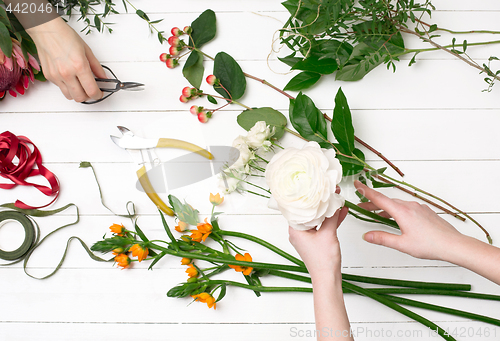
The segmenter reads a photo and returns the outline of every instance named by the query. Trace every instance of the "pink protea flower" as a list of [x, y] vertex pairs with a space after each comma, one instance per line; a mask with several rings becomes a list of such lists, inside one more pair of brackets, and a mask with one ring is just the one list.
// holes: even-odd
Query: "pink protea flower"
[[171, 30], [172, 35], [177, 37], [182, 35], [184, 32], [177, 27], [173, 27]]
[[34, 57], [28, 53], [28, 61], [25, 60], [20, 44], [17, 40], [12, 39], [13, 44], [12, 55], [9, 59], [0, 49], [0, 100], [4, 98], [8, 92], [11, 96], [16, 97], [18, 93], [24, 95], [25, 91], [28, 87], [30, 82], [34, 84], [34, 74], [33, 69], [40, 71], [40, 66]]
[[208, 77], [207, 75], [206, 81], [208, 84], [212, 86], [217, 83], [218, 80], [217, 79], [215, 75], [209, 75]]

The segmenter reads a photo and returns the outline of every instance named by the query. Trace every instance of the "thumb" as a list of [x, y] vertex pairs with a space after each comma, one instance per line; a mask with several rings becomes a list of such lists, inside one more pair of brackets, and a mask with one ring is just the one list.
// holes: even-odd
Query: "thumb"
[[399, 235], [392, 234], [387, 232], [379, 231], [371, 231], [364, 234], [363, 237], [364, 240], [370, 243], [384, 246], [398, 250], [398, 247]]

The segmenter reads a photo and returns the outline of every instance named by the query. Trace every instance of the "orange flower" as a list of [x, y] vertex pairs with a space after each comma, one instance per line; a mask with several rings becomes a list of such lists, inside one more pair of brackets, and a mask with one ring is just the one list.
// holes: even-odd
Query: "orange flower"
[[198, 272], [196, 268], [195, 268], [193, 264], [189, 264], [187, 269], [184, 271], [188, 274], [189, 278], [193, 278], [198, 276]]
[[123, 236], [126, 230], [122, 224], [121, 225], [117, 224], [113, 224], [110, 228], [111, 232], [112, 232], [119, 236]]
[[187, 230], [189, 225], [185, 222], [181, 221], [179, 221], [177, 226], [175, 226], [175, 230], [179, 232], [183, 232]]
[[214, 297], [210, 294], [206, 292], [203, 292], [203, 293], [195, 295], [192, 295], [192, 299], [193, 298], [198, 301], [207, 304], [208, 308], [214, 308], [215, 311], [216, 307], [216, 301]]
[[135, 244], [130, 248], [130, 252], [132, 252], [132, 256], [137, 257], [139, 262], [147, 258], [149, 251], [147, 247], [145, 247], [143, 248], [142, 246], [138, 244]]
[[215, 195], [211, 193], [209, 199], [212, 204], [212, 205], [216, 206], [220, 205], [224, 201], [224, 197], [221, 197], [219, 193], [218, 193]]
[[[231, 268], [235, 269], [235, 271], [239, 272], [243, 272], [244, 275], [248, 275], [252, 272], [253, 268], [251, 267], [245, 266], [233, 265], [229, 264], [228, 266]], [[252, 258], [249, 253], [245, 253], [244, 255], [238, 254], [235, 257], [235, 259], [239, 261], [243, 261], [252, 262]]]
[[122, 254], [118, 254], [114, 259], [117, 264], [117, 266], [122, 267], [122, 269], [128, 268], [130, 264], [131, 261], [127, 254], [126, 254], [120, 253]]
[[213, 228], [211, 224], [207, 222], [207, 218], [205, 218], [205, 222], [203, 223], [198, 223], [197, 226], [197, 230], [191, 230], [192, 235], [190, 236], [192, 240], [198, 242], [205, 241], [207, 237], [211, 234]]
[[192, 260], [189, 258], [182, 258], [181, 260], [181, 264], [183, 265], [187, 265], [191, 263]]

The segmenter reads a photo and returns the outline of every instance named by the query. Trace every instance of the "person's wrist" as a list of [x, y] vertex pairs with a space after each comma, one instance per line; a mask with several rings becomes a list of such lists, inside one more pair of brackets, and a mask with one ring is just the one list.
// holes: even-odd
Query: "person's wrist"
[[61, 17], [57, 17], [52, 20], [49, 21], [44, 23], [30, 28], [25, 31], [30, 35], [32, 39], [37, 39], [38, 35], [42, 33], [54, 32], [58, 32], [60, 29], [62, 24], [63, 25], [67, 25]]
[[447, 240], [446, 244], [440, 250], [438, 259], [444, 261], [460, 266], [464, 266], [467, 259], [470, 255], [470, 250], [477, 242], [481, 243], [477, 239], [461, 234], [456, 234]]

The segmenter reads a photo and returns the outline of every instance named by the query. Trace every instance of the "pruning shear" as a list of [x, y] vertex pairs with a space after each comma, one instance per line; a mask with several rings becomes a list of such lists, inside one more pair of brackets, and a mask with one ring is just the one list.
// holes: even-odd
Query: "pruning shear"
[[150, 160], [152, 155], [154, 155], [153, 164], [157, 165], [161, 162], [154, 152], [153, 148], [178, 148], [190, 151], [198, 154], [210, 160], [214, 158], [210, 152], [194, 144], [181, 140], [166, 138], [152, 139], [148, 139], [136, 136], [127, 128], [119, 125], [118, 128], [123, 136], [119, 137], [111, 135], [110, 137], [115, 144], [129, 152], [133, 159], [140, 167], [137, 171], [137, 176], [142, 187], [148, 196], [155, 205], [166, 214], [173, 216], [174, 212], [163, 202], [154, 189], [149, 179], [146, 167], [152, 162], [146, 162], [143, 153], [147, 153], [146, 157]]
[[113, 72], [110, 68], [104, 65], [100, 65], [104, 68], [110, 72], [114, 78], [105, 79], [103, 78], [95, 78], [100, 90], [106, 94], [102, 98], [98, 100], [87, 101], [81, 102], [84, 104], [94, 104], [102, 101], [109, 97], [113, 94], [121, 90], [136, 91], [144, 90], [144, 84], [135, 82], [121, 82]]

